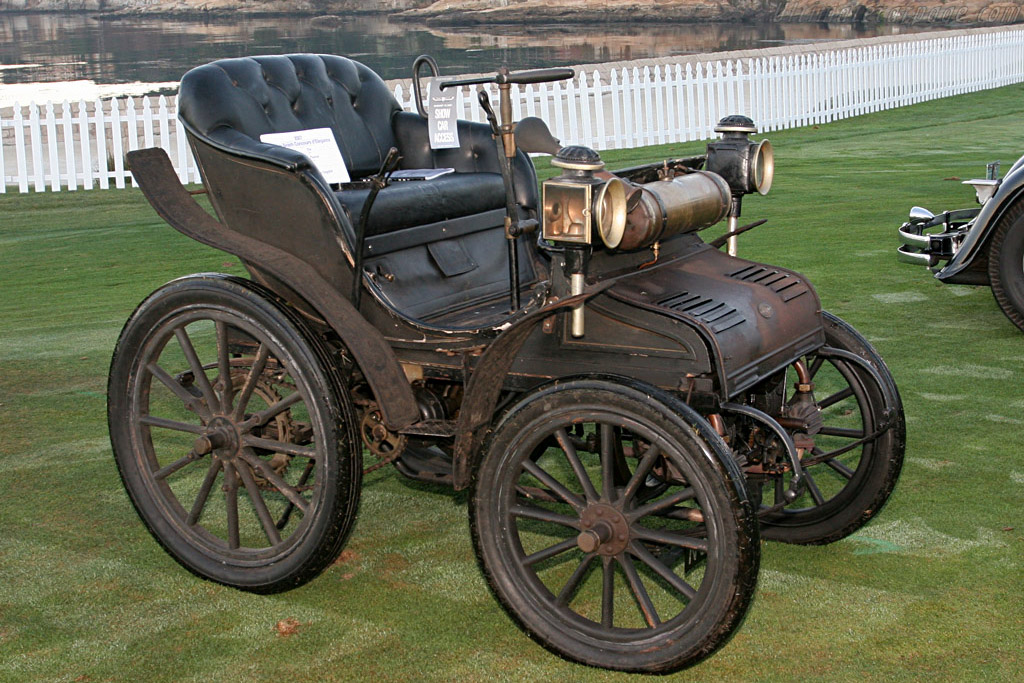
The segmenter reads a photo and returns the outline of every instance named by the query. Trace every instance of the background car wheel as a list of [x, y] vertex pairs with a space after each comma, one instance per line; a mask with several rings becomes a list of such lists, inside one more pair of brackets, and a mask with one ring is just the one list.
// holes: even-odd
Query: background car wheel
[[[814, 447], [803, 458], [807, 487], [801, 496], [781, 510], [761, 516], [761, 533], [764, 538], [797, 544], [825, 544], [844, 538], [864, 525], [880, 511], [893, 491], [901, 470], [905, 447], [905, 420], [896, 385], [880, 356], [855, 329], [834, 315], [824, 311], [826, 346], [854, 353], [867, 361], [877, 370], [885, 386], [880, 386], [868, 371], [849, 361], [822, 353], [809, 354], [804, 360], [813, 377], [815, 399], [820, 408], [824, 422], [821, 432], [813, 436]], [[780, 502], [782, 493], [790, 482], [787, 474], [763, 482], [762, 510]], [[794, 378], [791, 374], [785, 383], [791, 392]]]
[[322, 346], [287, 308], [248, 281], [220, 276], [194, 276], [169, 283], [144, 301], [127, 322], [114, 353], [108, 387], [108, 419], [114, 455], [125, 486], [138, 513], [154, 537], [182, 565], [203, 578], [252, 592], [271, 593], [293, 588], [315, 577], [338, 556], [353, 524], [359, 496], [361, 457], [348, 397], [341, 390]]
[[1001, 220], [993, 235], [989, 248], [988, 267], [989, 279], [995, 300], [1008, 319], [1020, 329], [1024, 331], [1024, 201], [1017, 201]]
[[580, 380], [549, 385], [521, 399], [503, 418], [487, 444], [474, 484], [470, 507], [472, 534], [477, 556], [493, 592], [510, 616], [539, 643], [565, 658], [604, 668], [643, 672], [667, 672], [698, 662], [723, 645], [741, 622], [754, 592], [759, 560], [757, 528], [740, 473], [724, 443], [702, 418], [677, 399], [650, 389], [601, 380]]

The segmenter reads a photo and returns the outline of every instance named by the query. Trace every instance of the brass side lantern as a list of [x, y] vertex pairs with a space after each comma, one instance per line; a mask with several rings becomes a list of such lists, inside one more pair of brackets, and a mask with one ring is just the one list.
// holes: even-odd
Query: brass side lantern
[[550, 163], [562, 169], [562, 175], [543, 184], [543, 239], [558, 243], [592, 245], [594, 232], [607, 248], [616, 248], [622, 239], [626, 220], [626, 195], [624, 182], [618, 178], [601, 179], [594, 176], [594, 172], [605, 169], [598, 152], [583, 146], [562, 147]]
[[[583, 293], [587, 264], [595, 239], [611, 250], [618, 246], [624, 233], [626, 222], [626, 198], [625, 185], [621, 179], [615, 177], [604, 179], [595, 177], [594, 172], [603, 170], [604, 164], [595, 150], [582, 146], [562, 147], [550, 163], [562, 169], [562, 175], [544, 182], [542, 189], [542, 238], [564, 249], [566, 274], [570, 284], [570, 296]], [[572, 337], [582, 337], [584, 333], [584, 306], [580, 304], [572, 310], [571, 331]]]

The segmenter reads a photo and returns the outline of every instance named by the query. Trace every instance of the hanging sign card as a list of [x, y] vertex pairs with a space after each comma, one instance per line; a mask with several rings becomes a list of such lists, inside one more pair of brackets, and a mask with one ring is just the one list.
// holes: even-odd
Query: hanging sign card
[[429, 88], [427, 112], [430, 148], [437, 149], [459, 148], [459, 143], [455, 108], [457, 93], [456, 88], [441, 90], [439, 86], [439, 82], [436, 78], [431, 80]]

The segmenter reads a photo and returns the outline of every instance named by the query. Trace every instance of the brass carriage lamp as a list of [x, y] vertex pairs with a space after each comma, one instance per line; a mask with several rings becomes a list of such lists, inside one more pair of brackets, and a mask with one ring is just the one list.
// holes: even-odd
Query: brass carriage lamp
[[[752, 119], [742, 115], [731, 115], [720, 119], [714, 130], [722, 135], [719, 141], [708, 143], [705, 169], [722, 177], [728, 184], [732, 193], [732, 204], [730, 209], [728, 231], [732, 233], [736, 231], [741, 210], [742, 196], [756, 192], [765, 196], [771, 188], [774, 172], [774, 155], [771, 143], [766, 139], [755, 141], [749, 139], [750, 135], [758, 131]], [[736, 255], [735, 235], [729, 239], [729, 255]]]
[[[570, 283], [570, 295], [577, 295], [583, 292], [587, 264], [595, 239], [611, 250], [618, 246], [623, 236], [626, 223], [626, 189], [622, 180], [614, 177], [605, 179], [595, 177], [595, 172], [603, 170], [604, 164], [596, 150], [583, 146], [568, 146], [558, 150], [550, 163], [562, 169], [561, 175], [542, 184], [542, 238], [565, 250], [565, 271]], [[571, 334], [575, 337], [584, 336], [584, 310], [581, 304], [572, 310]]]

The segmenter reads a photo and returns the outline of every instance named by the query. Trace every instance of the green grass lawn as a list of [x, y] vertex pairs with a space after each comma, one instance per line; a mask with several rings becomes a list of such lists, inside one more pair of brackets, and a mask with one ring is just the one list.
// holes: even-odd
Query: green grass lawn
[[[144, 529], [122, 489], [106, 438], [105, 393], [108, 360], [122, 324], [143, 296], [172, 277], [199, 271], [244, 272], [235, 260], [184, 238], [158, 220], [137, 190], [0, 196], [0, 570], [0, 680], [581, 680], [628, 678], [561, 661], [520, 633], [489, 594], [472, 555], [465, 497], [409, 481], [388, 467], [367, 477], [358, 523], [342, 560], [306, 587], [271, 597], [250, 595], [198, 580], [165, 555]], [[678, 676], [682, 680], [788, 681], [793, 680], [1022, 680], [1024, 668], [1024, 336], [1003, 317], [987, 288], [939, 285], [924, 269], [896, 263], [896, 227], [915, 202], [936, 210], [971, 206], [974, 194], [954, 179], [979, 176], [988, 162], [1000, 158], [1006, 169], [1023, 150], [1024, 86], [1014, 86], [823, 126], [774, 133], [778, 172], [771, 196], [747, 198], [743, 219], [769, 218], [768, 224], [740, 238], [740, 255], [801, 270], [816, 285], [824, 305], [856, 326], [886, 358], [902, 392], [909, 426], [904, 473], [888, 506], [870, 525], [845, 541], [813, 549], [764, 543], [758, 595], [738, 635], [713, 658]], [[606, 154], [612, 167], [702, 151], [695, 143]], [[297, 633], [281, 637], [274, 626], [287, 618], [298, 622]]]

